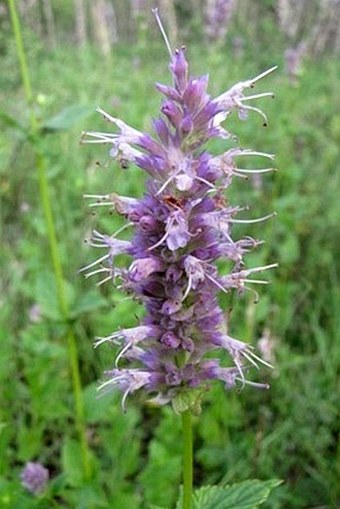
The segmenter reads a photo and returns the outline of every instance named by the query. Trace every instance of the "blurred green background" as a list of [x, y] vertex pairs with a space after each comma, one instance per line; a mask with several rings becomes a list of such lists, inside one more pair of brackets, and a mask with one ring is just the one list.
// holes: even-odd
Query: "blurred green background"
[[[169, 408], [152, 409], [136, 398], [129, 401], [126, 415], [121, 412], [119, 394], [97, 398], [96, 389], [103, 370], [111, 368], [115, 351], [108, 347], [93, 351], [93, 338], [136, 323], [144, 311], [109, 284], [99, 287], [76, 272], [99, 254], [83, 242], [94, 228], [106, 233], [114, 232], [121, 223], [107, 208], [89, 209], [81, 195], [114, 192], [129, 196], [140, 196], [144, 177], [136, 167], [124, 171], [108, 156], [107, 146], [79, 145], [82, 130], [105, 130], [109, 128], [94, 110], [97, 105], [134, 126], [149, 131], [162, 99], [153, 86], [154, 81], [169, 82], [168, 55], [149, 8], [158, 2], [100, 0], [17, 0], [34, 96], [31, 106], [39, 126], [32, 135], [30, 109], [25, 98], [7, 2], [0, 1], [0, 195], [1, 199], [0, 392], [0, 508], [60, 507], [134, 509], [174, 505], [180, 480], [180, 421]], [[276, 369], [263, 375], [272, 386], [266, 393], [248, 388], [239, 393], [227, 392], [218, 383], [206, 396], [202, 415], [195, 422], [195, 480], [197, 485], [255, 478], [285, 480], [263, 508], [340, 508], [339, 394], [340, 390], [340, 309], [339, 266], [340, 175], [339, 168], [340, 117], [340, 3], [334, 0], [293, 2], [288, 0], [180, 1], [158, 1], [162, 16], [173, 45], [186, 44], [192, 75], [210, 73], [210, 94], [216, 95], [278, 63], [280, 69], [258, 86], [257, 91], [275, 91], [276, 100], [265, 99], [258, 104], [269, 116], [269, 126], [263, 129], [261, 119], [255, 113], [242, 123], [233, 115], [228, 127], [239, 137], [241, 146], [276, 154], [277, 172], [266, 177], [235, 182], [226, 193], [231, 204], [249, 205], [251, 218], [276, 210], [278, 216], [269, 222], [235, 228], [234, 236], [248, 235], [265, 240], [265, 244], [248, 258], [251, 265], [279, 262], [280, 268], [270, 274], [271, 284], [262, 289], [259, 304], [248, 294], [234, 302], [230, 325], [233, 335], [254, 344], [263, 355], [274, 362]], [[40, 162], [44, 161], [63, 276], [63, 288], [66, 313], [60, 310], [42, 198], [38, 170]], [[21, 488], [19, 474], [26, 461], [41, 461], [50, 471], [49, 493], [36, 498]], [[83, 417], [77, 420], [72, 380], [70, 334], [76, 345], [84, 405]], [[84, 477], [80, 426], [90, 449], [91, 473]], [[212, 152], [222, 153], [226, 145], [221, 141], [210, 144]]]

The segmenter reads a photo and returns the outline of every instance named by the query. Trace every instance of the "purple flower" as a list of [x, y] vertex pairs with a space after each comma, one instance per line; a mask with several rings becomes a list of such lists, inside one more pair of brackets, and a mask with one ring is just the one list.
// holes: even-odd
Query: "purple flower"
[[46, 487], [47, 483], [49, 479], [49, 472], [42, 464], [33, 462], [27, 462], [25, 466], [20, 475], [21, 482], [24, 487], [33, 494], [37, 494], [43, 491]]
[[[267, 384], [251, 383], [247, 378], [250, 368], [268, 364], [258, 357], [251, 346], [229, 336], [226, 330], [224, 313], [217, 300], [218, 292], [228, 293], [236, 289], [238, 293], [253, 291], [252, 284], [266, 284], [266, 280], [253, 278], [253, 274], [274, 268], [277, 264], [269, 264], [261, 267], [245, 268], [243, 256], [262, 242], [247, 236], [236, 240], [232, 239], [232, 228], [235, 223], [251, 223], [266, 220], [275, 214], [253, 219], [236, 219], [237, 214], [245, 209], [227, 204], [224, 194], [234, 178], [243, 178], [248, 174], [264, 173], [274, 170], [269, 167], [254, 169], [236, 167], [238, 157], [260, 157], [271, 161], [274, 155], [234, 146], [219, 156], [209, 154], [204, 145], [212, 138], [235, 139], [222, 125], [235, 109], [243, 120], [248, 113], [256, 112], [267, 125], [267, 117], [261, 110], [248, 104], [254, 99], [273, 97], [273, 93], [245, 94], [246, 90], [255, 86], [258, 81], [274, 71], [274, 67], [249, 80], [238, 83], [214, 99], [207, 94], [208, 76], [190, 78], [184, 48], [172, 52], [157, 13], [155, 13], [170, 53], [170, 70], [174, 85], [156, 85], [157, 90], [165, 96], [161, 108], [161, 117], [154, 121], [155, 137], [139, 132], [118, 119], [98, 109], [105, 119], [116, 127], [117, 133], [88, 132], [83, 135], [83, 142], [109, 144], [111, 156], [119, 161], [123, 158], [147, 173], [148, 177], [144, 196], [140, 199], [119, 196], [115, 194], [85, 196], [96, 200], [90, 206], [110, 206], [129, 221], [126, 227], [133, 227], [135, 232], [130, 241], [121, 240], [117, 237], [124, 227], [110, 236], [94, 231], [90, 243], [93, 247], [104, 248], [107, 252], [84, 268], [88, 277], [99, 273], [105, 277], [98, 284], [111, 280], [145, 306], [146, 314], [140, 325], [113, 333], [107, 337], [97, 339], [96, 346], [110, 341], [120, 346], [114, 368], [105, 373], [106, 380], [101, 385], [102, 389], [119, 388], [123, 393], [123, 406], [128, 395], [142, 388], [156, 403], [163, 404], [172, 401], [183, 393], [205, 386], [213, 379], [222, 380], [227, 388], [241, 387], [246, 384], [266, 388]], [[206, 355], [218, 349], [226, 350], [232, 365], [223, 368], [218, 359], [207, 359]], [[115, 258], [123, 253], [132, 256], [132, 262], [127, 270], [115, 265]], [[220, 274], [216, 265], [218, 259], [230, 261], [232, 267], [229, 273]]]

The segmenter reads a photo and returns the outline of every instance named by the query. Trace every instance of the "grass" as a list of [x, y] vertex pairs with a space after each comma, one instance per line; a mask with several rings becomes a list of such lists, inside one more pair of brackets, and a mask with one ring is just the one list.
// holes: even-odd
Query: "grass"
[[[87, 432], [94, 475], [90, 484], [83, 481], [79, 459], [80, 449], [75, 429], [65, 325], [59, 315], [44, 219], [39, 201], [37, 175], [31, 148], [20, 130], [3, 117], [4, 126], [0, 133], [0, 158], [5, 162], [0, 170], [2, 270], [0, 321], [0, 383], [3, 388], [0, 397], [0, 506], [6, 508], [50, 507], [44, 501], [28, 496], [20, 486], [18, 476], [25, 460], [41, 460], [50, 470], [53, 480], [50, 488], [59, 507], [139, 509], [153, 504], [168, 505], [176, 499], [180, 473], [180, 423], [168, 408], [159, 411], [145, 407], [140, 400], [129, 401], [127, 414], [121, 414], [118, 394], [97, 400], [95, 388], [103, 370], [112, 365], [114, 353], [109, 347], [93, 352], [92, 338], [135, 323], [142, 310], [109, 287], [96, 288], [77, 274], [77, 269], [97, 255], [83, 243], [92, 227], [111, 232], [119, 225], [116, 218], [101, 210], [93, 218], [82, 198], [82, 194], [115, 191], [123, 195], [140, 195], [142, 177], [135, 167], [124, 172], [108, 158], [106, 148], [79, 147], [81, 130], [103, 128], [102, 119], [92, 111], [98, 104], [138, 128], [149, 129], [161, 99], [154, 91], [153, 81], [168, 81], [165, 48], [151, 47], [146, 50], [118, 46], [110, 59], [104, 59], [89, 48], [81, 53], [66, 47], [48, 55], [31, 37], [29, 47], [29, 60], [36, 100], [36, 112], [40, 119], [50, 119], [67, 106], [81, 105], [78, 122], [64, 131], [46, 127], [39, 143], [49, 166], [47, 170], [65, 279], [66, 294], [79, 350]], [[325, 59], [321, 62], [308, 62], [296, 88], [291, 85], [282, 70], [260, 87], [276, 91], [277, 99], [263, 104], [271, 122], [265, 130], [256, 114], [245, 123], [231, 121], [232, 130], [238, 134], [243, 146], [276, 153], [279, 172], [262, 180], [257, 188], [250, 182], [235, 182], [229, 194], [230, 203], [250, 204], [252, 218], [276, 210], [279, 217], [261, 225], [238, 227], [239, 232], [265, 239], [267, 243], [248, 259], [250, 264], [278, 261], [280, 265], [257, 305], [247, 295], [234, 305], [231, 321], [232, 334], [254, 342], [267, 329], [273, 343], [276, 369], [266, 375], [272, 386], [266, 393], [246, 389], [239, 394], [227, 392], [217, 385], [207, 396], [202, 416], [195, 421], [196, 483], [233, 482], [251, 477], [284, 479], [285, 483], [272, 494], [267, 509], [336, 507], [340, 500], [339, 413], [340, 328], [339, 255], [338, 219], [340, 215], [338, 157], [340, 134], [340, 115], [336, 108], [336, 95], [340, 85], [339, 62]], [[259, 65], [245, 57], [235, 60], [224, 51], [210, 53], [195, 44], [188, 50], [194, 73], [211, 73], [211, 93], [219, 93], [238, 80], [247, 78], [280, 60], [279, 54], [262, 53]], [[28, 113], [22, 93], [12, 42], [10, 40], [1, 75], [1, 110], [24, 126], [28, 124]], [[218, 142], [211, 150], [221, 151], [224, 145]]]

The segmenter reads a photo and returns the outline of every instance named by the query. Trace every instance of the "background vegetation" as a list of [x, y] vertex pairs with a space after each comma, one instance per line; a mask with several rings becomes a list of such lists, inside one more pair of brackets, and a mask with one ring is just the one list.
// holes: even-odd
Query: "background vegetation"
[[[125, 171], [109, 160], [106, 147], [79, 146], [80, 132], [85, 129], [106, 129], [101, 118], [93, 112], [97, 104], [140, 129], [148, 130], [161, 102], [152, 82], [168, 80], [168, 56], [148, 10], [148, 2], [51, 2], [19, 2], [34, 93], [34, 109], [41, 127], [34, 146], [28, 135], [29, 111], [23, 92], [7, 4], [0, 1], [1, 103], [0, 159], [1, 233], [0, 361], [0, 503], [1, 508], [51, 507], [51, 496], [56, 507], [140, 509], [154, 504], [169, 506], [176, 499], [180, 473], [180, 420], [168, 409], [151, 409], [138, 400], [129, 400], [127, 414], [121, 412], [118, 394], [97, 399], [96, 388], [102, 372], [113, 364], [114, 350], [106, 348], [93, 352], [93, 338], [135, 323], [143, 310], [108, 285], [96, 288], [76, 272], [98, 254], [83, 243], [93, 227], [112, 233], [118, 222], [106, 209], [93, 215], [82, 198], [83, 193], [115, 193], [140, 196], [143, 177], [135, 167]], [[230, 394], [218, 385], [207, 394], [203, 412], [196, 424], [196, 483], [233, 482], [249, 478], [285, 480], [269, 499], [266, 508], [340, 508], [339, 392], [340, 388], [339, 156], [340, 124], [339, 2], [309, 2], [308, 16], [301, 6], [307, 2], [234, 0], [220, 31], [209, 29], [208, 7], [213, 8], [213, 2], [162, 2], [171, 36], [187, 44], [192, 74], [210, 73], [210, 92], [215, 95], [277, 63], [280, 70], [258, 89], [274, 90], [278, 98], [263, 105], [271, 121], [266, 129], [255, 114], [244, 123], [232, 118], [231, 126], [243, 146], [276, 153], [279, 172], [264, 179], [235, 182], [227, 196], [231, 203], [249, 205], [252, 218], [276, 210], [279, 216], [270, 222], [239, 228], [240, 235], [247, 234], [267, 241], [248, 261], [252, 264], [278, 261], [280, 265], [257, 305], [250, 294], [233, 303], [230, 325], [233, 334], [257, 345], [276, 365], [274, 372], [265, 374], [272, 388], [266, 393], [248, 389]], [[59, 309], [36, 168], [36, 150], [48, 161], [47, 176], [64, 276], [69, 315], [66, 322]], [[76, 338], [85, 410], [86, 436], [91, 452], [92, 475], [89, 481], [83, 477], [66, 336], [70, 326]], [[21, 487], [19, 475], [26, 461], [40, 461], [50, 470], [49, 496], [34, 497]], [[223, 152], [223, 142], [211, 145], [212, 151]], [[84, 8], [83, 37], [78, 17]]]

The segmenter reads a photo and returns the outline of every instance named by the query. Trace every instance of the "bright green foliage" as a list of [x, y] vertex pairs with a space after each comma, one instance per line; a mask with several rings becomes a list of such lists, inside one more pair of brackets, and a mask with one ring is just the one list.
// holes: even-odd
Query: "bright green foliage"
[[[89, 483], [82, 482], [65, 335], [67, 327], [58, 311], [46, 236], [46, 228], [38, 198], [36, 169], [27, 136], [28, 116], [10, 38], [6, 55], [1, 55], [0, 138], [1, 260], [0, 355], [0, 508], [17, 509], [68, 507], [73, 509], [90, 508], [148, 509], [152, 505], [175, 507], [180, 479], [180, 419], [172, 411], [149, 408], [142, 400], [128, 402], [126, 415], [121, 412], [119, 396], [97, 396], [96, 383], [104, 369], [113, 362], [115, 350], [106, 345], [94, 352], [92, 345], [94, 336], [136, 324], [143, 311], [135, 302], [122, 299], [120, 292], [108, 287], [95, 288], [75, 272], [97, 254], [82, 244], [90, 229], [113, 231], [122, 224], [103, 207], [93, 219], [82, 199], [82, 193], [105, 193], [114, 190], [123, 195], [140, 195], [142, 177], [135, 167], [124, 171], [109, 161], [106, 148], [79, 147], [81, 130], [104, 128], [99, 114], [88, 118], [88, 111], [100, 105], [138, 128], [148, 129], [159, 104], [151, 82], [166, 79], [166, 57], [164, 47], [132, 48], [118, 47], [108, 60], [89, 50], [81, 52], [63, 47], [48, 55], [32, 36], [29, 47], [29, 60], [36, 97], [35, 108], [43, 126], [39, 142], [48, 161], [48, 175], [72, 321], [79, 348], [88, 442], [92, 453], [93, 477]], [[271, 80], [277, 98], [265, 106], [271, 123], [264, 129], [256, 116], [242, 126], [241, 145], [276, 152], [279, 172], [265, 178], [258, 186], [237, 182], [228, 198], [231, 203], [254, 204], [248, 215], [256, 217], [275, 209], [279, 216], [270, 222], [239, 231], [267, 241], [251, 260], [254, 265], [277, 260], [281, 267], [271, 275], [272, 282], [257, 305], [248, 294], [234, 306], [231, 322], [232, 334], [253, 342], [267, 329], [275, 351], [275, 371], [267, 374], [271, 389], [262, 393], [247, 388], [239, 394], [226, 392], [218, 386], [203, 397], [202, 413], [195, 421], [195, 477], [197, 485], [238, 482], [250, 478], [285, 479], [261, 507], [266, 509], [320, 507], [336, 507], [340, 504], [338, 435], [339, 431], [340, 308], [339, 173], [340, 114], [337, 108], [340, 83], [339, 61], [308, 62], [297, 86], [291, 86], [282, 69]], [[270, 46], [257, 44], [258, 59], [254, 57], [251, 42], [247, 43], [243, 58], [233, 59], [231, 45], [209, 53], [197, 42], [187, 48], [196, 74], [208, 71], [214, 76], [213, 93], [225, 90], [232, 83], [282, 61], [282, 46], [275, 40]], [[17, 478], [23, 465], [28, 460], [40, 460], [50, 471], [52, 480], [47, 492], [38, 499], [25, 492]], [[228, 310], [234, 305], [233, 298], [223, 301]], [[275, 27], [269, 26], [266, 33], [274, 37]], [[35, 318], [32, 305], [39, 305]]]
[[[193, 509], [256, 509], [266, 501], [272, 489], [279, 485], [282, 481], [274, 480], [264, 481], [254, 480], [250, 480], [228, 486], [204, 486], [194, 492], [193, 499]], [[177, 505], [177, 509], [181, 509], [181, 499]]]

